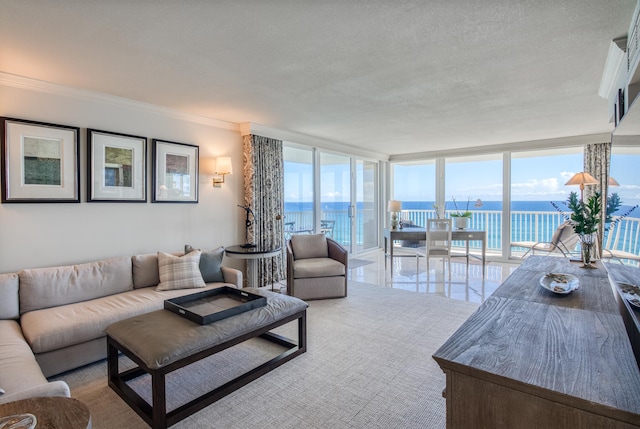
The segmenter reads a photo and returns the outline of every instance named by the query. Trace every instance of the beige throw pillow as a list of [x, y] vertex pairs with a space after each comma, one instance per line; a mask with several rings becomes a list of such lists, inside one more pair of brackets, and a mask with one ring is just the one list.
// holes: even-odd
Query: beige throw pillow
[[180, 257], [162, 252], [158, 252], [158, 260], [160, 284], [155, 289], [159, 291], [192, 288], [204, 288], [205, 284], [200, 271], [199, 266], [201, 251], [195, 251]]

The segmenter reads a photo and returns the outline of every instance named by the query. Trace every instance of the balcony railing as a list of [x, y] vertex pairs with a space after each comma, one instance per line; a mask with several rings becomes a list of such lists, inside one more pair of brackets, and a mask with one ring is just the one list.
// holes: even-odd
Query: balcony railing
[[[511, 221], [510, 242], [524, 241], [543, 242], [550, 242], [553, 234], [557, 227], [565, 221], [563, 214], [558, 212], [542, 211], [511, 211]], [[618, 250], [638, 255], [640, 251], [640, 219], [628, 217], [619, 220], [605, 232], [604, 249]], [[474, 210], [470, 221], [470, 229], [487, 230], [487, 251], [495, 253], [502, 253], [502, 211]], [[335, 239], [345, 244], [350, 244], [349, 223], [349, 217], [345, 211], [330, 211], [324, 210], [321, 214], [321, 220], [335, 220], [333, 235]], [[404, 223], [425, 227], [427, 219], [436, 217], [436, 210], [405, 210], [400, 214]], [[294, 222], [294, 230], [313, 230], [313, 216], [311, 212], [286, 212], [285, 222]], [[356, 223], [357, 227], [356, 244], [361, 245], [364, 239], [362, 226], [365, 219], [373, 219], [373, 211], [361, 210], [357, 212]], [[480, 242], [470, 242], [470, 250], [480, 251]], [[453, 243], [454, 247], [465, 247], [465, 242]], [[447, 218], [455, 211], [446, 211]]]

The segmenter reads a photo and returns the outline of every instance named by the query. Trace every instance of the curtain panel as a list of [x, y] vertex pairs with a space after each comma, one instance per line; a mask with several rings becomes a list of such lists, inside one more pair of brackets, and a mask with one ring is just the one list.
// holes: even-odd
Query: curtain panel
[[283, 148], [282, 141], [254, 135], [246, 135], [243, 139], [243, 164], [245, 205], [251, 208], [254, 213], [254, 221], [248, 231], [248, 240], [259, 248], [266, 249], [283, 248], [282, 252], [274, 257], [254, 260], [260, 285], [267, 285], [285, 279], [284, 236], [283, 227], [284, 199], [284, 179]]
[[600, 227], [597, 234], [598, 238], [597, 251], [597, 255], [602, 255], [602, 247], [604, 236], [604, 231], [606, 216], [606, 211], [611, 152], [611, 142], [591, 144], [585, 145], [584, 152], [584, 171], [592, 175], [600, 183], [596, 185], [589, 185], [585, 186], [584, 195], [585, 200], [592, 196], [597, 192], [601, 192], [601, 200], [602, 206]]

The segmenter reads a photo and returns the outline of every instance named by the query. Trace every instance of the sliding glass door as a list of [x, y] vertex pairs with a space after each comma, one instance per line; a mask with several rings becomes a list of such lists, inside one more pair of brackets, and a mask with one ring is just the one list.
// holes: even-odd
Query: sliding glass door
[[351, 169], [351, 158], [347, 156], [322, 152], [320, 156], [320, 230], [352, 252], [352, 218], [354, 214], [351, 198], [352, 194]]
[[376, 192], [377, 174], [377, 163], [360, 159], [355, 159], [355, 203], [352, 205], [355, 209], [355, 215], [352, 219], [354, 226], [355, 235], [353, 253], [378, 247], [378, 222], [377, 209], [378, 197]]
[[284, 224], [285, 238], [289, 239], [291, 235], [298, 233], [308, 233], [314, 231], [314, 171], [313, 164], [314, 152], [310, 149], [284, 146], [283, 151], [285, 177], [284, 186]]
[[295, 234], [323, 233], [341, 244], [351, 253], [376, 248], [378, 244], [378, 222], [379, 186], [378, 163], [351, 156], [321, 151], [316, 149], [285, 145], [284, 150], [285, 182], [285, 239]]

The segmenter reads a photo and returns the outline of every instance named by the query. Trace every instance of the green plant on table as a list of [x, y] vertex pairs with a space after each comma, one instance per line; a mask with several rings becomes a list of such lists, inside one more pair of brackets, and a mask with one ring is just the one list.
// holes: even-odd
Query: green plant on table
[[[463, 211], [460, 210], [457, 204], [455, 197], [452, 197], [452, 199], [456, 212], [451, 214], [451, 217], [465, 217], [469, 218], [473, 215], [471, 211], [469, 211], [469, 206], [471, 202], [471, 197], [468, 197], [465, 210]], [[474, 207], [478, 208], [482, 207], [483, 204], [481, 199], [477, 199], [474, 205]]]
[[570, 217], [574, 231], [580, 235], [587, 235], [597, 232], [599, 223], [601, 222], [600, 215], [602, 207], [600, 198], [601, 194], [597, 192], [588, 198], [586, 202], [578, 198], [577, 192], [571, 192], [567, 200], [566, 206], [572, 211]]

